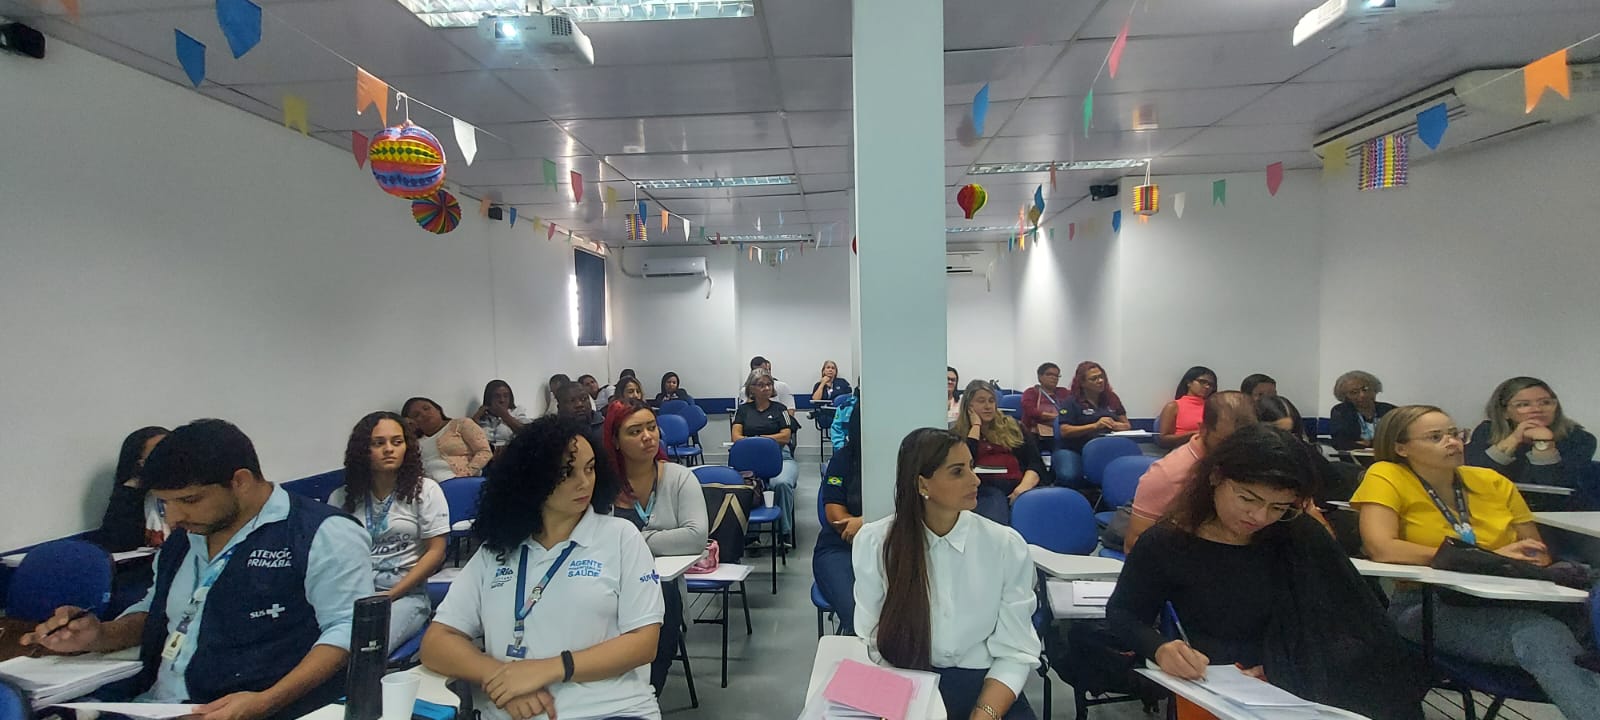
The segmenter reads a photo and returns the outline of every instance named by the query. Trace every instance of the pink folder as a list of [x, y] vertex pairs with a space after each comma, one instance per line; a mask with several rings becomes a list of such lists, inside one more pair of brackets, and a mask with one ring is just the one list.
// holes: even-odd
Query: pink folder
[[915, 683], [910, 679], [881, 668], [847, 659], [841, 661], [823, 693], [824, 700], [868, 713], [886, 720], [904, 720], [915, 692]]

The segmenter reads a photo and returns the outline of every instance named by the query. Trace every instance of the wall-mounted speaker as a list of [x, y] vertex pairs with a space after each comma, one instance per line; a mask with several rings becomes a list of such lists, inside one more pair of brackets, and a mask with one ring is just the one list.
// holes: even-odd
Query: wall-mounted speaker
[[42, 33], [28, 26], [18, 23], [0, 24], [0, 50], [40, 59], [45, 58], [45, 39]]

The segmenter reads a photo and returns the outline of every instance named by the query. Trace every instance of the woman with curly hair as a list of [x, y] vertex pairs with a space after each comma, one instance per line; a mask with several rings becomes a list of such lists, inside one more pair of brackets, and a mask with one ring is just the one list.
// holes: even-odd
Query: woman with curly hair
[[664, 612], [660, 583], [648, 545], [630, 521], [609, 516], [619, 485], [603, 456], [589, 443], [586, 427], [570, 419], [547, 417], [533, 421], [517, 435], [489, 470], [474, 531], [484, 544], [462, 569], [425, 636], [420, 657], [429, 669], [472, 684], [484, 720], [557, 716], [565, 720], [632, 718], [659, 720], [661, 715], [644, 669], [655, 655]]
[[426, 590], [427, 581], [442, 567], [450, 525], [448, 503], [438, 484], [423, 476], [421, 456], [415, 436], [396, 413], [381, 411], [365, 415], [350, 432], [345, 455], [345, 484], [332, 492], [328, 503], [352, 514], [367, 530], [371, 539], [371, 558], [375, 588], [391, 597], [389, 647], [395, 647], [423, 629], [432, 610]]

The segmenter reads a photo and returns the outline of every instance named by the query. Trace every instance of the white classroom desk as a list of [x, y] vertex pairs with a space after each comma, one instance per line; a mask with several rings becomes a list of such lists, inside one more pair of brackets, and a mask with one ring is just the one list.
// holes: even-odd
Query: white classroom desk
[[[1205, 689], [1203, 685], [1173, 677], [1157, 669], [1137, 668], [1137, 672], [1172, 692], [1183, 697], [1221, 720], [1268, 720], [1272, 717], [1270, 708], [1251, 709], [1235, 703]], [[1316, 705], [1317, 715], [1296, 712], [1293, 716], [1297, 718], [1339, 720], [1369, 720], [1364, 716], [1332, 706]]]
[[1102, 605], [1090, 606], [1074, 604], [1072, 580], [1050, 580], [1046, 582], [1047, 597], [1053, 618], [1057, 620], [1092, 619], [1102, 619], [1106, 617], [1106, 607]]
[[1352, 562], [1362, 575], [1417, 582], [1449, 589], [1486, 599], [1566, 603], [1586, 602], [1588, 595], [1585, 591], [1558, 585], [1549, 581], [1500, 577], [1441, 570], [1423, 566], [1382, 563], [1354, 558]]
[[1036, 567], [1055, 578], [1068, 579], [1114, 579], [1120, 575], [1123, 564], [1120, 560], [1096, 556], [1085, 556], [1057, 553], [1042, 547], [1029, 544], [1030, 556]]
[[1536, 521], [1540, 524], [1591, 537], [1600, 538], [1600, 512], [1540, 512], [1535, 514]]
[[[829, 635], [819, 639], [806, 694], [808, 701], [818, 695], [831, 676], [832, 670], [840, 661], [848, 659], [870, 665], [875, 664], [868, 653], [865, 641], [856, 636]], [[932, 699], [925, 713], [920, 715], [907, 714], [907, 720], [948, 720], [941, 694], [935, 688]], [[914, 702], [912, 710], [917, 710]]]
[[[418, 675], [421, 679], [417, 698], [440, 705], [459, 709], [460, 702], [458, 697], [446, 687], [447, 678], [419, 665], [395, 674], [405, 673]], [[305, 715], [299, 720], [344, 720], [345, 704], [330, 704]]]

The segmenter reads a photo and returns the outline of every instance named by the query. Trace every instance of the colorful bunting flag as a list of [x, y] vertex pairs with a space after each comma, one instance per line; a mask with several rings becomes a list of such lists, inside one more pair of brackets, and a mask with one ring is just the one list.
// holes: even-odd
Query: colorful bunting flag
[[205, 46], [197, 40], [180, 30], [175, 30], [175, 50], [178, 61], [194, 87], [198, 88], [202, 84], [206, 73]]
[[760, 216], [758, 215], [756, 219], [755, 225], [755, 229], [758, 233], [762, 232], [762, 221]]
[[283, 109], [283, 122], [286, 128], [298, 128], [303, 135], [309, 136], [308, 110], [307, 103], [303, 98], [293, 95], [284, 95], [282, 99]]
[[479, 213], [480, 217], [488, 218], [491, 201], [487, 195], [480, 199]]
[[1417, 135], [1420, 140], [1431, 149], [1436, 150], [1441, 143], [1449, 122], [1448, 109], [1445, 103], [1441, 102], [1417, 114]]
[[1343, 170], [1347, 165], [1347, 159], [1349, 147], [1346, 140], [1336, 140], [1325, 146], [1322, 159], [1324, 175], [1331, 175]]
[[1266, 171], [1266, 183], [1270, 196], [1275, 196], [1281, 185], [1284, 175], [1284, 167], [1281, 161], [1267, 166]]
[[986, 117], [989, 103], [989, 84], [985, 83], [975, 95], [972, 104], [972, 116], [975, 133], [978, 137], [982, 137], [984, 133]]
[[359, 168], [364, 168], [368, 157], [370, 138], [357, 131], [352, 131], [352, 140], [351, 149]]
[[541, 217], [536, 215], [537, 216], [533, 216], [532, 225], [535, 231], [536, 232], [544, 228], [545, 225]]
[[75, 22], [79, 20], [81, 16], [80, 4], [79, 0], [61, 0], [61, 4], [70, 20]]
[[515, 207], [511, 207], [509, 210], [509, 226], [514, 227], [518, 218], [518, 209]]
[[1093, 89], [1091, 88], [1085, 98], [1082, 109], [1084, 137], [1088, 138], [1090, 128], [1092, 123], [1093, 101]]
[[660, 211], [661, 225], [661, 231], [664, 235], [669, 230], [670, 218], [669, 212], [664, 209]]
[[1526, 104], [1525, 113], [1531, 113], [1539, 103], [1545, 89], [1553, 90], [1564, 98], [1570, 99], [1570, 74], [1567, 49], [1563, 49], [1528, 64], [1523, 68]]
[[1054, 192], [1057, 188], [1057, 170], [1056, 163], [1052, 162], [1049, 169], [1049, 182]]
[[553, 237], [557, 229], [557, 224], [553, 222], [550, 222], [547, 227], [547, 241], [553, 240]]
[[219, 24], [235, 59], [240, 58], [260, 42], [262, 30], [262, 9], [251, 0], [216, 0], [216, 12]]
[[643, 242], [647, 241], [647, 234], [645, 224], [645, 219], [643, 215], [629, 214], [625, 218], [627, 226], [627, 239], [630, 241]]
[[581, 203], [584, 189], [583, 178], [581, 174], [575, 170], [569, 171], [569, 177], [574, 203]]
[[682, 223], [684, 242], [689, 242], [690, 238], [690, 222], [686, 217], [682, 219]]
[[1131, 21], [1131, 17], [1126, 20], [1110, 49], [1107, 62], [1110, 76], [1114, 80], [1117, 76], [1122, 54], [1128, 42], [1128, 34]]
[[368, 105], [375, 105], [378, 111], [381, 124], [387, 127], [388, 96], [389, 86], [385, 83], [358, 66], [356, 70], [355, 101], [357, 115], [362, 114]]
[[1173, 208], [1177, 217], [1181, 219], [1183, 216], [1186, 203], [1186, 192], [1178, 192], [1173, 195]]
[[1076, 223], [1069, 223], [1068, 230], [1069, 228], [1069, 234], [1068, 238], [1069, 242], [1073, 241], [1075, 239], [1076, 229]]
[[454, 133], [465, 163], [470, 167], [474, 160], [477, 151], [476, 136], [476, 127], [458, 118], [453, 118]]
[[544, 184], [548, 187], [555, 188], [557, 184], [558, 169], [556, 163], [547, 158], [543, 159], [543, 172]]
[[1363, 144], [1358, 188], [1362, 191], [1400, 187], [1407, 185], [1408, 160], [1407, 140], [1405, 135], [1396, 133], [1372, 139]]
[[603, 210], [608, 213], [610, 209], [617, 201], [617, 193], [614, 187], [608, 186], [604, 186], [602, 192]]
[[637, 201], [638, 218], [639, 217], [642, 224], [644, 218], [648, 216], [647, 208], [647, 204], [645, 200], [641, 199]]
[[1112, 227], [1113, 233], [1120, 233], [1120, 230], [1122, 214], [1120, 210], [1115, 210], [1112, 215]]
[[1218, 205], [1226, 205], [1226, 179], [1220, 179], [1214, 181], [1212, 185], [1213, 193], [1213, 206]]

